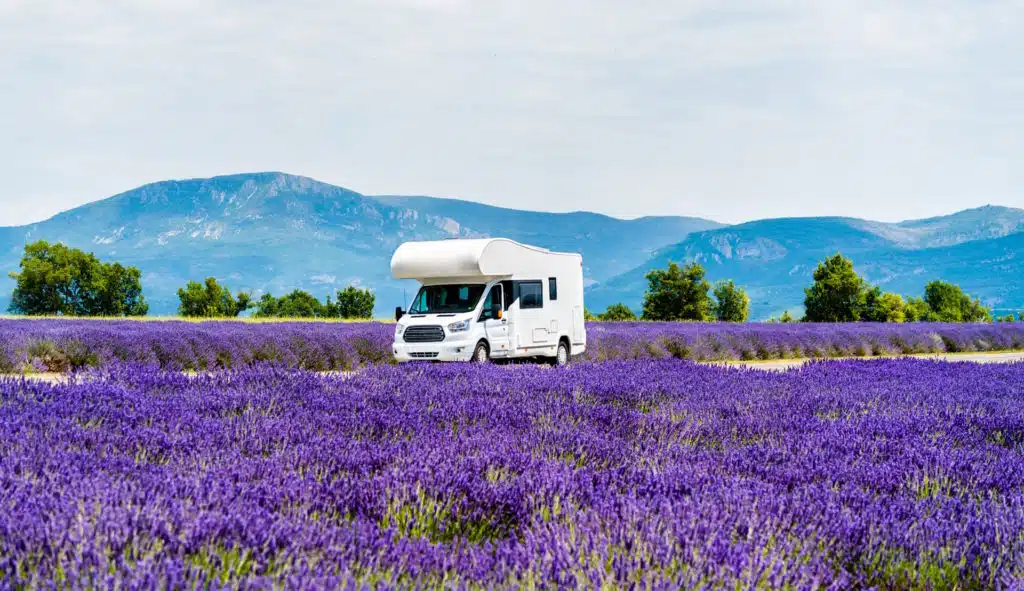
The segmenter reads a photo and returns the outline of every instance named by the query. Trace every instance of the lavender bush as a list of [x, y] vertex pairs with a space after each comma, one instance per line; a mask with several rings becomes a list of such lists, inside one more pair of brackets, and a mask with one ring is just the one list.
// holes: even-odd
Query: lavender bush
[[1014, 587], [1024, 582], [1024, 365], [976, 365], [917, 360], [819, 363], [781, 374], [648, 360], [549, 369], [527, 366], [424, 365], [370, 368], [346, 378], [262, 366], [198, 377], [116, 366], [66, 385], [46, 385], [6, 377], [0, 384], [0, 587], [191, 588], [223, 587], [350, 588], [373, 587], [492, 588], [820, 588], [959, 589]]
[[[316, 370], [347, 370], [359, 366], [391, 362], [392, 325], [384, 323], [333, 323], [155, 322], [41, 319], [37, 320], [0, 320], [0, 373], [69, 370], [121, 362], [152, 364], [163, 368], [206, 371], [269, 362], [292, 367]], [[620, 359], [677, 358], [704, 361], [895, 355], [901, 354], [1024, 349], [1024, 323], [976, 324], [796, 324], [622, 323], [588, 323], [588, 350], [582, 359], [596, 361]]]

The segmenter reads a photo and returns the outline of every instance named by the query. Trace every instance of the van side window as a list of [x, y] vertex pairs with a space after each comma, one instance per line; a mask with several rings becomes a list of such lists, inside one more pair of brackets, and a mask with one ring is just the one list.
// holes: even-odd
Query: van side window
[[541, 281], [523, 281], [519, 283], [519, 289], [520, 309], [536, 309], [543, 308], [543, 286]]
[[548, 278], [549, 292], [549, 301], [557, 301], [557, 279], [553, 277]]

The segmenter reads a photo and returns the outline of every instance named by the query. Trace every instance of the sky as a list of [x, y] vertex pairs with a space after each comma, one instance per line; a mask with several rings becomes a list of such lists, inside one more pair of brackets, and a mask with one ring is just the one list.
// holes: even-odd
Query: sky
[[550, 211], [592, 210], [620, 217], [689, 214], [731, 223], [766, 217], [844, 215], [891, 221], [937, 215], [986, 204], [1024, 207], [1024, 0], [464, 0], [0, 0], [0, 226], [35, 222], [67, 209], [154, 181], [269, 170], [305, 175], [365, 193], [446, 196], [517, 208]]

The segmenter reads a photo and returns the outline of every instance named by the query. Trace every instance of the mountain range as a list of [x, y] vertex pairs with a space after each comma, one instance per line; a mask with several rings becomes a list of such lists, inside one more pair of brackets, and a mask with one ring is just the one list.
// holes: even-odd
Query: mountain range
[[299, 287], [322, 297], [349, 284], [371, 287], [377, 292], [377, 313], [383, 316], [410, 296], [414, 285], [389, 278], [389, 259], [402, 241], [467, 237], [502, 236], [556, 250], [576, 251], [583, 254], [587, 308], [597, 311], [618, 300], [639, 309], [646, 284], [644, 273], [671, 261], [703, 263], [711, 280], [733, 279], [748, 290], [754, 319], [801, 309], [803, 288], [810, 283], [815, 263], [838, 250], [852, 258], [859, 273], [889, 291], [918, 296], [927, 282], [938, 277], [955, 282], [997, 310], [1024, 310], [1024, 209], [989, 206], [940, 217], [891, 224], [851, 218], [799, 218], [760, 220], [731, 226], [695, 217], [661, 216], [624, 220], [590, 212], [548, 213], [501, 208], [462, 200], [415, 196], [371, 196], [299, 176], [269, 172], [154, 183], [64, 212], [42, 222], [18, 227], [0, 227], [0, 304], [5, 310], [15, 283], [5, 275], [16, 270], [24, 243], [40, 239], [59, 241], [141, 269], [151, 314], [173, 314], [177, 306], [176, 290], [188, 280], [214, 276], [236, 289], [281, 294]]
[[839, 251], [853, 260], [856, 270], [870, 282], [896, 294], [921, 296], [926, 283], [937, 278], [956, 283], [998, 311], [1024, 310], [1024, 210], [989, 206], [942, 217], [891, 224], [847, 218], [796, 218], [761, 220], [719, 229], [692, 233], [678, 243], [660, 249], [643, 265], [593, 287], [587, 295], [588, 304], [598, 310], [619, 300], [638, 308], [646, 285], [644, 274], [651, 268], [666, 267], [669, 261], [697, 261], [704, 266], [710, 280], [731, 279], [745, 287], [751, 299], [751, 314], [758, 319], [789, 312], [802, 315], [803, 288], [810, 284], [817, 262]]

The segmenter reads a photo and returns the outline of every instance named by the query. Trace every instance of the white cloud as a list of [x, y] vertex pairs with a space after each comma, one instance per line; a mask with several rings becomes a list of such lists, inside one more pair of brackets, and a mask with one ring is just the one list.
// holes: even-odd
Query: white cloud
[[1023, 206], [1020, 129], [1024, 99], [1024, 12], [1021, 0], [860, 0], [638, 1], [298, 0], [293, 2], [172, 0], [0, 1], [0, 74], [6, 85], [0, 117], [0, 171], [6, 180], [0, 203], [0, 224], [25, 222], [153, 180], [265, 169], [303, 173], [365, 192], [451, 195], [510, 206], [561, 210], [592, 209], [620, 215], [676, 213], [708, 216], [730, 221], [775, 215], [847, 214], [889, 219], [942, 212], [989, 202]]

